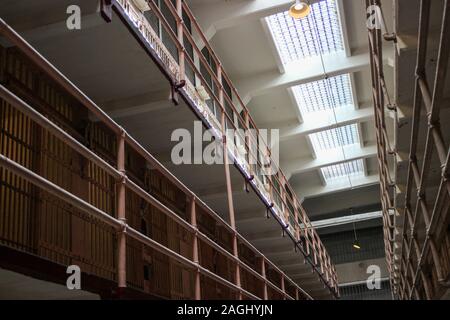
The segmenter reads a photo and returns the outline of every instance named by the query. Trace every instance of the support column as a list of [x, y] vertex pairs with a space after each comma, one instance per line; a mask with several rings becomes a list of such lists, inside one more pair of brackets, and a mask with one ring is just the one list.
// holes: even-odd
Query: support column
[[118, 240], [117, 265], [117, 277], [118, 281], [119, 295], [127, 285], [126, 280], [126, 210], [126, 193], [125, 182], [126, 178], [125, 161], [125, 131], [121, 130], [121, 132], [117, 138], [117, 167], [123, 176], [117, 185], [117, 218], [124, 224], [123, 229], [119, 232], [117, 242]]
[[[233, 253], [236, 258], [239, 259], [238, 248], [238, 242], [235, 218], [232, 190], [230, 172], [230, 165], [228, 157], [226, 135], [225, 138], [223, 143], [224, 155], [224, 163], [226, 180], [229, 215], [230, 224], [233, 230]], [[237, 261], [235, 268], [235, 284], [241, 289], [240, 272], [240, 267]], [[242, 301], [242, 293], [243, 292], [239, 291], [238, 298]], [[223, 116], [224, 119], [224, 113]]]
[[285, 278], [283, 274], [281, 274], [281, 289], [283, 292], [283, 299], [286, 300], [287, 298], [285, 284]]
[[[228, 203], [229, 219], [230, 225], [233, 230], [233, 255], [239, 260], [238, 247], [238, 243], [234, 207], [232, 189], [230, 171], [230, 165], [228, 155], [226, 128], [226, 123], [225, 119], [226, 117], [225, 112], [226, 111], [222, 110], [221, 121], [223, 136], [223, 152], [225, 172], [227, 195]], [[224, 106], [224, 100], [222, 82], [222, 69], [221, 65], [217, 65], [217, 77], [220, 85], [219, 90], [219, 100], [222, 107]], [[240, 267], [239, 262], [236, 262], [235, 271], [235, 285], [241, 289], [240, 271]], [[239, 290], [238, 297], [239, 300], [242, 300], [242, 292], [243, 291]]]
[[263, 257], [260, 258], [261, 268], [261, 274], [264, 279], [263, 290], [263, 300], [268, 300], [268, 295], [267, 280], [265, 264], [265, 258]]
[[[195, 270], [194, 279], [194, 291], [195, 297], [194, 295], [195, 300], [201, 300], [201, 288], [200, 275], [200, 271], [197, 267], [197, 270]], [[195, 198], [191, 198], [193, 199], [190, 199], [190, 219], [191, 225], [197, 229], [197, 224], [196, 205]], [[198, 233], [197, 230], [193, 236], [192, 251], [193, 249], [193, 262], [197, 264], [199, 263], [199, 258], [198, 237]]]

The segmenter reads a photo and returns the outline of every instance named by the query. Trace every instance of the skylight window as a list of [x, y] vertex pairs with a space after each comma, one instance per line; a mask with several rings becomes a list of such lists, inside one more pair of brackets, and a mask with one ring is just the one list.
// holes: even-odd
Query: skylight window
[[351, 79], [349, 74], [344, 74], [338, 76], [313, 82], [303, 84], [293, 87], [294, 96], [303, 115], [310, 113], [326, 110], [332, 110], [341, 107], [350, 106], [348, 105], [354, 106], [352, 90]]
[[288, 15], [288, 11], [268, 16], [266, 20], [268, 24], [275, 42], [277, 49], [283, 64], [284, 65], [310, 57], [328, 54], [338, 52], [344, 50], [342, 35], [342, 31], [339, 19], [336, 0], [322, 0], [311, 5], [312, 12], [307, 18], [301, 19], [294, 19]]
[[319, 132], [309, 135], [312, 145], [316, 154], [320, 154], [329, 150], [343, 148], [341, 147], [355, 144], [359, 144], [358, 126], [355, 124], [345, 126]]
[[336, 165], [329, 166], [321, 169], [323, 175], [327, 183], [341, 179], [347, 179], [352, 176], [360, 176], [364, 174], [364, 164], [362, 159], [358, 159], [360, 160], [351, 161], [343, 163]]

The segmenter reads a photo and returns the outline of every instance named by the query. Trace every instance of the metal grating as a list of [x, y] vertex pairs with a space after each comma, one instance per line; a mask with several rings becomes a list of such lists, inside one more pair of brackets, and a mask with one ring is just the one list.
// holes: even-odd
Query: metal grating
[[266, 20], [268, 24], [279, 54], [283, 64], [284, 65], [310, 57], [338, 52], [344, 50], [342, 32], [336, 0], [328, 0], [315, 3], [311, 5], [312, 13], [306, 18], [296, 20], [289, 16], [287, 11], [269, 16]]
[[350, 74], [344, 74], [338, 76], [313, 82], [311, 82], [299, 85], [292, 88], [297, 103], [303, 115], [326, 110], [331, 110], [347, 106], [354, 106], [354, 104]]
[[357, 124], [353, 124], [345, 126], [328, 130], [322, 131], [309, 135], [310, 140], [314, 150], [317, 155], [331, 149], [337, 149], [346, 146], [350, 145], [359, 144], [359, 139], [358, 128]]
[[362, 159], [346, 162], [339, 164], [321, 168], [322, 173], [327, 183], [333, 180], [347, 178], [351, 176], [358, 176], [364, 174], [364, 164]]
[[335, 264], [342, 264], [383, 258], [385, 257], [384, 246], [383, 231], [382, 227], [373, 227], [375, 228], [360, 229], [356, 230], [357, 238], [361, 246], [361, 250], [356, 250], [353, 246], [355, 239], [354, 231], [348, 231], [337, 233], [321, 235], [321, 238]]
[[367, 284], [360, 284], [349, 286], [344, 286], [340, 287], [341, 296], [341, 300], [392, 300], [392, 295], [389, 281], [381, 281], [381, 288], [372, 290], [368, 289]]

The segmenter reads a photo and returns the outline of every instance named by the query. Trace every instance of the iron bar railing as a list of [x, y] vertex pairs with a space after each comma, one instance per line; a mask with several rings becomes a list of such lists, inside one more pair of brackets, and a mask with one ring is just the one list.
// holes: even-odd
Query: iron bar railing
[[[449, 149], [446, 145], [440, 122], [444, 99], [445, 84], [448, 73], [450, 54], [450, 45], [447, 40], [450, 36], [450, 1], [444, 1], [436, 68], [433, 81], [434, 86], [431, 91], [428, 83], [426, 63], [429, 55], [430, 12], [431, 0], [421, 0], [418, 33], [417, 60], [410, 146], [409, 163], [407, 174], [405, 205], [398, 214], [404, 214], [400, 247], [400, 257], [394, 257], [393, 248], [393, 239], [386, 242], [386, 254], [390, 266], [391, 282], [395, 295], [401, 299], [435, 299], [440, 286], [444, 286], [449, 274], [444, 273], [444, 265], [448, 262], [442, 259], [448, 249], [448, 235], [450, 191], [449, 170]], [[369, 30], [369, 38], [372, 61], [372, 75], [374, 91], [375, 110], [380, 114], [384, 113], [386, 95], [383, 84], [382, 59], [382, 39], [380, 30]], [[386, 182], [386, 174], [389, 170], [384, 157], [390, 151], [380, 132], [386, 129], [378, 117], [376, 122], [378, 137], [380, 172], [383, 187]], [[431, 169], [437, 169], [441, 174], [438, 190], [435, 195], [429, 190], [433, 187], [429, 180]], [[381, 7], [380, 0], [370, 0], [366, 4]], [[390, 234], [393, 226], [391, 221], [385, 224], [385, 228]], [[382, 203], [389, 203], [389, 209], [393, 208], [391, 200], [386, 197]], [[426, 120], [426, 135], [419, 130]], [[384, 216], [389, 216], [385, 206], [383, 206]], [[433, 161], [433, 153], [437, 153], [437, 160]], [[384, 39], [393, 40], [393, 35]], [[445, 269], [448, 273], [448, 265]]]
[[[392, 105], [388, 90], [386, 84], [383, 68], [383, 52], [382, 48], [383, 44], [382, 30], [378, 29], [369, 29], [369, 40], [372, 81], [372, 90], [375, 112], [375, 122], [377, 143], [378, 165], [380, 177], [380, 189], [383, 218], [385, 250], [389, 272], [391, 275], [391, 285], [393, 285], [394, 265], [393, 239], [394, 229], [393, 217], [392, 212], [394, 208], [395, 187], [393, 183], [394, 180], [391, 175], [393, 171], [389, 161], [396, 162], [396, 150], [392, 148], [387, 131], [386, 120], [386, 109], [395, 111], [395, 122], [398, 116], [396, 107]], [[376, 5], [381, 9], [381, 2], [374, 0], [366, 0], [367, 7]], [[382, 15], [382, 24], [387, 35], [386, 24]]]

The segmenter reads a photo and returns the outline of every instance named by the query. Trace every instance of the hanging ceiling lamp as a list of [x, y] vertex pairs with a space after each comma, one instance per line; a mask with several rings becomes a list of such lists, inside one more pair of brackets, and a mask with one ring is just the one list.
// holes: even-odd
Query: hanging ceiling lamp
[[[359, 242], [357, 237], [356, 230], [355, 222], [353, 222], [353, 227], [355, 239], [354, 240], [353, 245], [352, 245], [355, 250], [359, 250], [361, 249], [361, 245], [360, 242]], [[352, 209], [351, 210], [352, 212]]]
[[311, 8], [309, 4], [305, 2], [298, 0], [296, 0], [296, 3], [291, 6], [289, 10], [289, 14], [292, 18], [297, 19], [301, 19], [306, 17], [310, 14], [311, 10]]
[[361, 246], [358, 240], [355, 240], [353, 244], [353, 248], [357, 250], [360, 250], [361, 248]]

